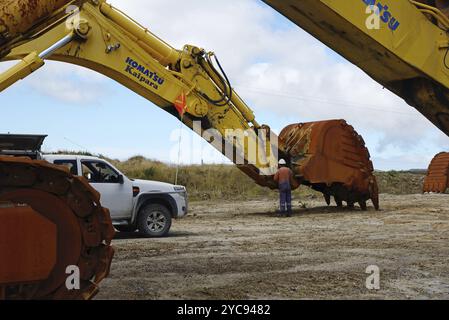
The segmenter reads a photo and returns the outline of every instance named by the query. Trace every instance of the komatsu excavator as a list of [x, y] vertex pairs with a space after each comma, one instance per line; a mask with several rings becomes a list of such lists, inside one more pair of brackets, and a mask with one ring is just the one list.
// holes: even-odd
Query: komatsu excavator
[[[296, 124], [286, 127], [278, 137], [268, 127], [258, 123], [253, 112], [235, 92], [214, 53], [189, 45], [179, 50], [174, 49], [124, 13], [102, 0], [0, 0], [0, 61], [21, 60], [18, 64], [0, 75], [0, 92], [42, 67], [47, 59], [79, 65], [98, 72], [124, 85], [174, 116], [201, 135], [261, 186], [276, 188], [273, 176], [279, 158], [285, 159], [294, 172], [297, 184], [307, 185], [323, 193], [328, 204], [333, 196], [339, 206], [344, 201], [350, 206], [359, 203], [363, 210], [370, 198], [378, 210], [378, 190], [369, 153], [362, 138], [343, 120]], [[84, 180], [72, 176], [62, 168], [26, 158], [0, 157], [0, 299], [90, 299], [96, 294], [98, 283], [108, 274], [113, 251], [110, 245], [114, 232], [106, 209], [101, 208], [99, 196]], [[449, 65], [447, 54], [449, 50], [449, 19], [431, 1], [385, 0], [266, 0], [265, 2], [362, 69], [377, 81], [407, 101], [444, 132], [449, 133]], [[82, 281], [79, 289], [72, 290], [66, 285], [67, 270], [78, 270]]]

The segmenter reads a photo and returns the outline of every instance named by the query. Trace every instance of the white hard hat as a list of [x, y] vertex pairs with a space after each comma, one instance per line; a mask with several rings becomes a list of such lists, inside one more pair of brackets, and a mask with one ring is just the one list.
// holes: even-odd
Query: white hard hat
[[279, 162], [279, 165], [286, 165], [287, 164], [285, 160], [283, 159], [282, 158]]

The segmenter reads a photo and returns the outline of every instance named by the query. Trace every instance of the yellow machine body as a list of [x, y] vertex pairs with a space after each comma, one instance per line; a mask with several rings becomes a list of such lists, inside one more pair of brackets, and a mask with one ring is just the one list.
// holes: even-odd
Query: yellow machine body
[[404, 99], [409, 104], [414, 107], [447, 135], [449, 135], [449, 38], [448, 34], [449, 20], [445, 14], [435, 6], [446, 6], [448, 2], [397, 0], [263, 0], [268, 4], [315, 37], [363, 70], [375, 80]]

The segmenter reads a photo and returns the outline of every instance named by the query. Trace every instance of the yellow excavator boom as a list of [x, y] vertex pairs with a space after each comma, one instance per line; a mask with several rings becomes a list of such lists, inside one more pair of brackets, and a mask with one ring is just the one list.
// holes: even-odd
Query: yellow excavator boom
[[[256, 121], [254, 113], [243, 101], [233, 89], [223, 70], [217, 70], [220, 66], [214, 54], [194, 46], [187, 45], [181, 50], [176, 50], [120, 11], [104, 1], [77, 1], [79, 8], [68, 2], [64, 16], [51, 26], [45, 25], [45, 33], [39, 25], [35, 26], [38, 35], [16, 46], [3, 48], [3, 52], [9, 52], [2, 60], [23, 60], [0, 77], [0, 90], [6, 88], [42, 66], [44, 58], [76, 64], [99, 72], [119, 82], [179, 118], [188, 126], [201, 135], [210, 135], [208, 141], [222, 153], [229, 144], [234, 149], [228, 157], [255, 179], [259, 184], [272, 187], [276, 186], [272, 178], [277, 167], [278, 152], [277, 137], [266, 127], [262, 126]], [[255, 158], [251, 152], [251, 145], [262, 149]], [[199, 122], [195, 128], [195, 121]]]
[[402, 98], [409, 104], [414, 107], [447, 135], [449, 134], [449, 34], [448, 1], [374, 0], [263, 0], [294, 23], [362, 69], [375, 80]]

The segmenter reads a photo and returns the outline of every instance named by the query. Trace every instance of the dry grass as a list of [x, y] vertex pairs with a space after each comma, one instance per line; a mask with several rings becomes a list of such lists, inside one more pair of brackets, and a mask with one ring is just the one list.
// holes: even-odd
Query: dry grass
[[420, 171], [414, 171], [408, 172], [401, 171], [377, 172], [376, 175], [381, 193], [385, 193], [397, 195], [416, 194], [422, 193], [424, 180], [426, 173], [425, 169]]
[[[189, 165], [179, 167], [178, 184], [186, 186], [189, 192], [189, 197], [193, 200], [213, 200], [217, 199], [232, 200], [252, 199], [257, 198], [267, 197], [277, 198], [277, 192], [264, 188], [258, 186], [249, 178], [234, 166], [230, 165]], [[175, 183], [176, 170], [175, 166], [166, 164], [158, 161], [147, 159], [141, 156], [132, 157], [126, 161], [111, 160], [106, 157], [101, 156], [112, 163], [128, 177], [136, 179], [153, 180], [171, 183]], [[390, 171], [392, 172], [376, 172], [377, 177], [381, 193], [402, 195], [405, 194], [417, 194], [421, 193], [424, 176], [424, 171], [404, 172]], [[296, 197], [322, 197], [308, 188], [302, 188], [296, 192]], [[73, 154], [74, 152], [61, 151], [60, 154]], [[87, 153], [80, 153], [86, 155], [90, 155]]]
[[[268, 196], [273, 198], [277, 197], [277, 192], [260, 187], [234, 166], [230, 165], [194, 165], [179, 167], [178, 184], [184, 185], [188, 188], [190, 197], [195, 200], [234, 199], [242, 199], [264, 197]], [[117, 161], [112, 161], [116, 166], [128, 176], [137, 179], [155, 180], [171, 183], [175, 183], [176, 167], [156, 161], [149, 160], [139, 156], [135, 157], [123, 162]], [[418, 194], [422, 192], [422, 188], [424, 177], [424, 172], [403, 172], [392, 171], [388, 172], [376, 172], [376, 175], [381, 193], [401, 195], [408, 194]], [[308, 188], [301, 188], [296, 195], [300, 197], [314, 197], [319, 195]]]
[[[234, 166], [228, 165], [191, 165], [189, 166], [181, 166], [179, 170], [177, 183], [186, 186], [189, 192], [189, 197], [193, 200], [234, 199], [238, 199], [255, 198], [269, 195], [275, 197], [277, 193], [258, 186], [249, 178]], [[149, 160], [139, 156], [123, 162], [114, 160], [110, 161], [119, 169], [129, 177], [137, 179], [154, 180], [171, 183], [175, 183], [176, 171], [176, 166], [166, 164], [156, 161]]]

